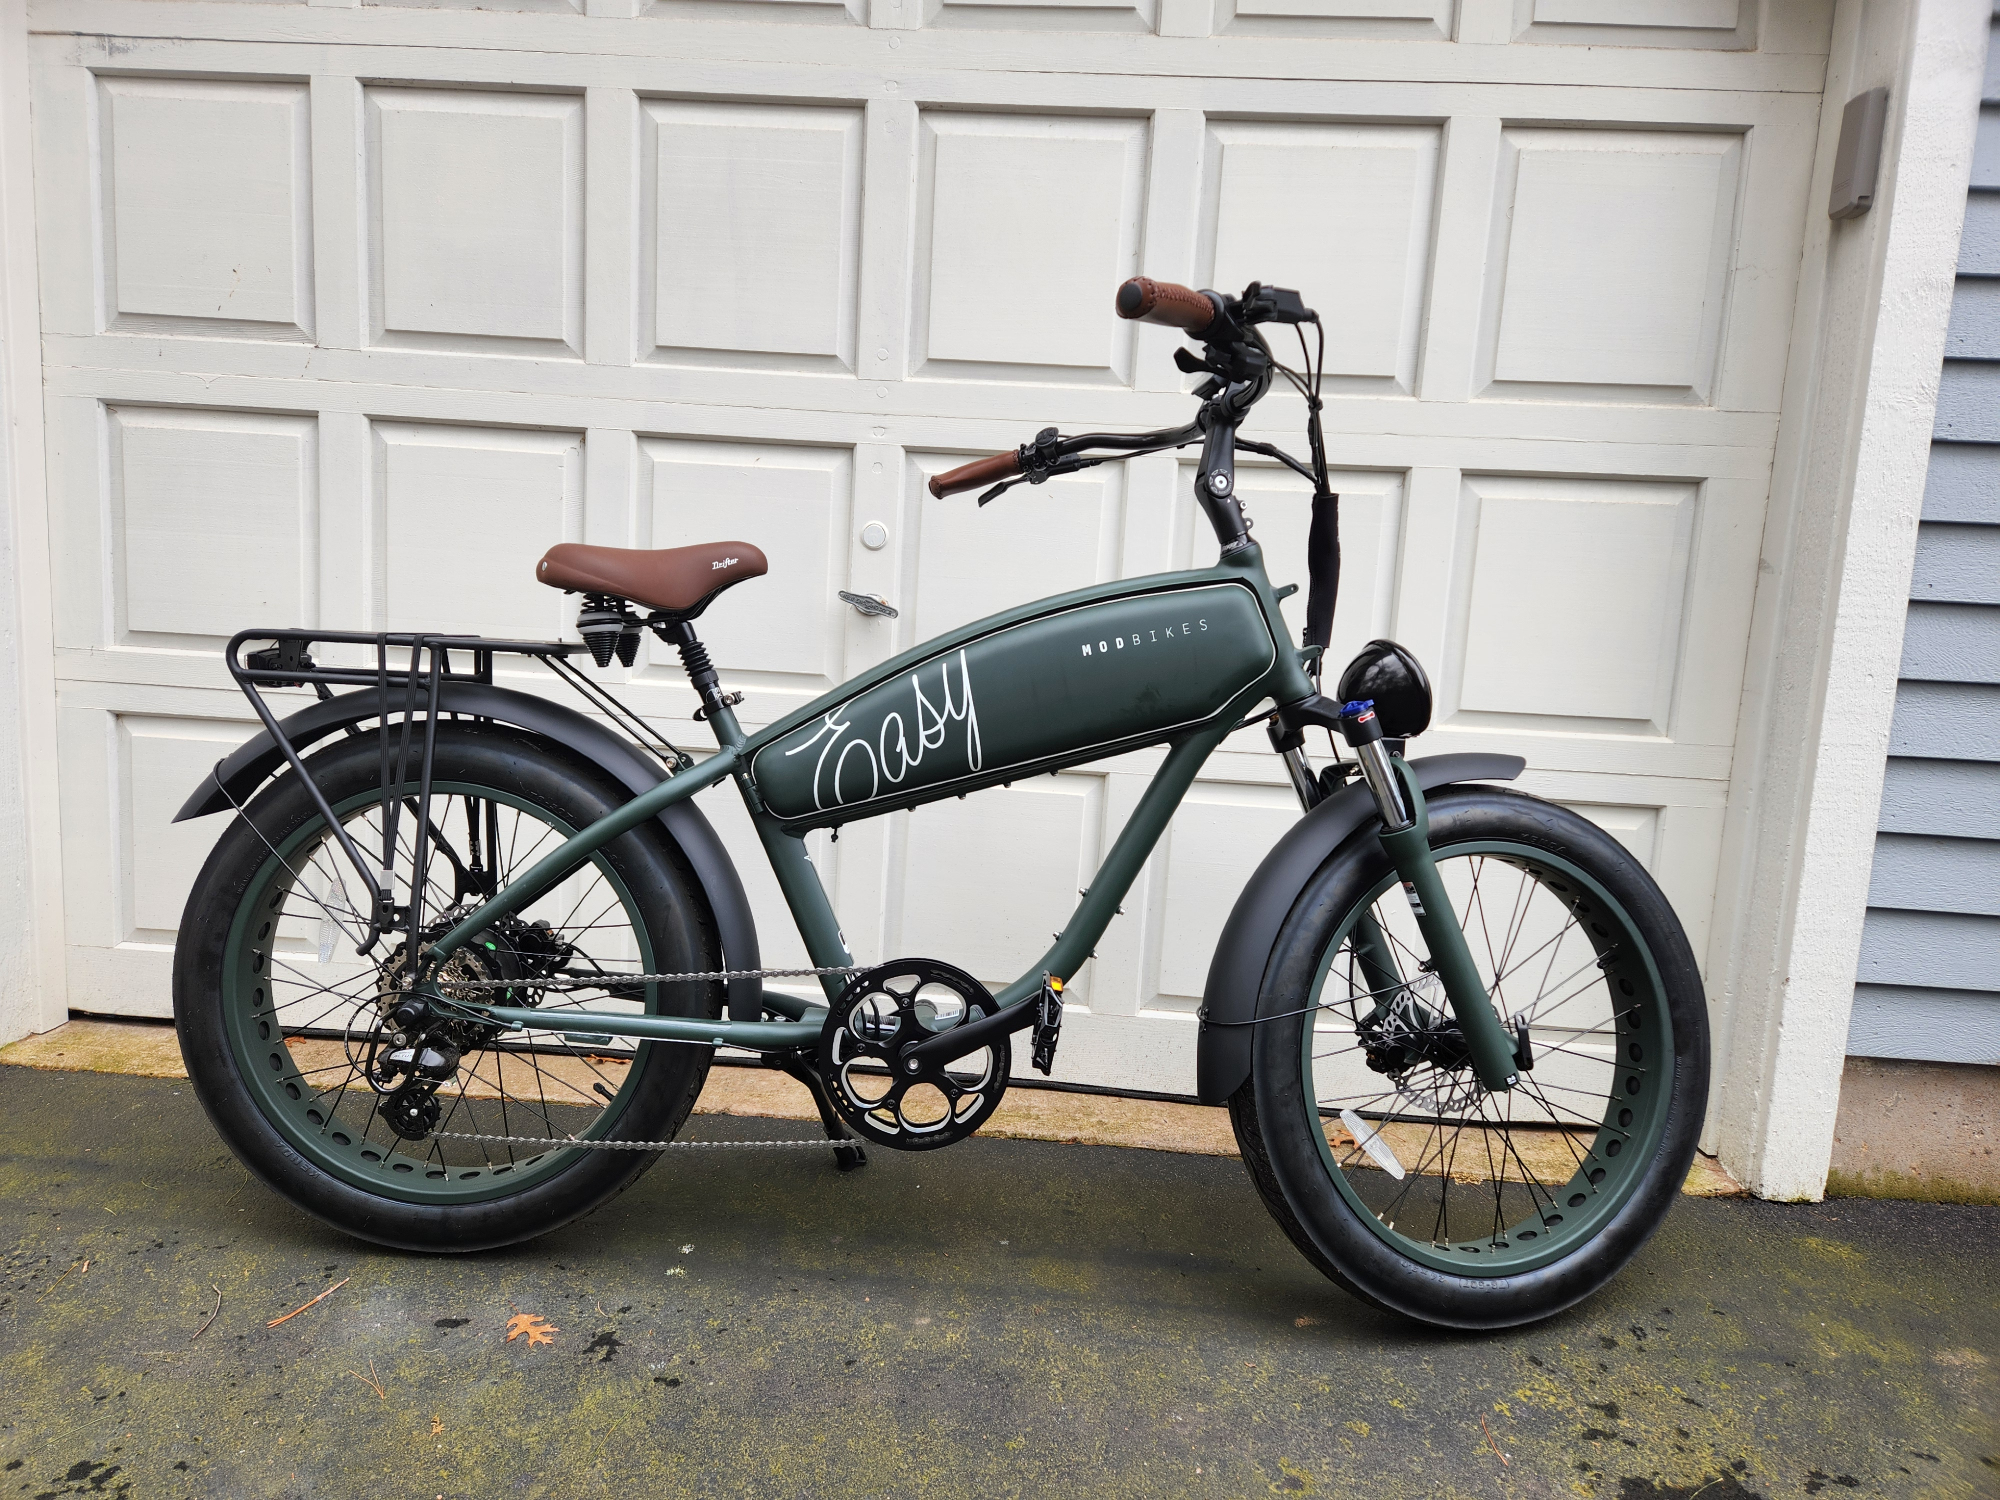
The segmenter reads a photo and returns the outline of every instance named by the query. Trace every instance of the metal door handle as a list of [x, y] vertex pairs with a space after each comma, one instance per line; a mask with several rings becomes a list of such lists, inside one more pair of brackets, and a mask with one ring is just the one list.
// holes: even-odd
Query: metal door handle
[[864, 616], [894, 618], [899, 618], [899, 611], [879, 596], [839, 590], [838, 597]]

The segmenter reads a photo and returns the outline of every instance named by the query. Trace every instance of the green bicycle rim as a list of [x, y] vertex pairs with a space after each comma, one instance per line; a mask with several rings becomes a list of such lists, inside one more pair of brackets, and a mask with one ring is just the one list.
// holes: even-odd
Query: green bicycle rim
[[[403, 1154], [319, 1106], [320, 1093], [299, 1070], [280, 1027], [273, 1023], [272, 990], [266, 976], [276, 949], [276, 929], [292, 887], [291, 856], [325, 833], [324, 821], [315, 815], [272, 853], [252, 879], [225, 941], [221, 990], [224, 1027], [239, 1074], [265, 1120], [316, 1167], [360, 1190], [406, 1203], [442, 1206], [471, 1204], [518, 1194], [567, 1170], [588, 1153], [580, 1148], [554, 1149], [511, 1162], [448, 1166]], [[651, 1041], [636, 1047], [625, 1081], [578, 1137], [592, 1140], [610, 1135], [636, 1096], [654, 1050]], [[529, 814], [566, 838], [576, 832], [543, 809], [488, 788], [441, 780], [433, 783], [433, 797], [472, 796]], [[651, 934], [640, 920], [630, 891], [599, 853], [587, 862], [618, 896], [640, 949], [641, 972], [655, 972]], [[380, 794], [370, 791], [335, 805], [336, 817], [380, 801]], [[659, 1013], [659, 985], [646, 985], [645, 1012]]]

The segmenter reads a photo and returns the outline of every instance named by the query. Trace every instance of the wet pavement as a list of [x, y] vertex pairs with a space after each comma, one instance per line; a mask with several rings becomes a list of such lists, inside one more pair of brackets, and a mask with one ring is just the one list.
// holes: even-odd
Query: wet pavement
[[[676, 1152], [595, 1217], [520, 1249], [445, 1260], [381, 1251], [343, 1237], [280, 1202], [228, 1157], [183, 1081], [0, 1068], [0, 1497], [88, 1495], [988, 1497], [1313, 1494], [1366, 1497], [1598, 1495], [1623, 1500], [1722, 1500], [1803, 1495], [2000, 1497], [2000, 1209], [1854, 1200], [1811, 1206], [1690, 1198], [1614, 1285], [1580, 1309], [1524, 1333], [1440, 1336], [1360, 1306], [1314, 1272], [1274, 1227], [1235, 1160], [1151, 1151], [979, 1138], [932, 1157], [874, 1151], [865, 1171], [842, 1176], [818, 1150]], [[704, 1139], [798, 1139], [796, 1122], [701, 1116], [688, 1132]], [[542, 1319], [548, 1342], [506, 1336], [516, 1318]], [[321, 1302], [274, 1328], [266, 1324], [337, 1284]]]

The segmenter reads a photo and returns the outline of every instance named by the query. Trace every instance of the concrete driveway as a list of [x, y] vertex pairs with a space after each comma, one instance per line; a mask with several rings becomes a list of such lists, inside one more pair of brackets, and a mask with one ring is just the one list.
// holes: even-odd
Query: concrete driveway
[[[184, 1081], [0, 1068], [0, 1496], [968, 1496], [1601, 1496], [1640, 1500], [1831, 1495], [2000, 1496], [2000, 1210], [1857, 1200], [1804, 1207], [1692, 1197], [1610, 1290], [1564, 1318], [1506, 1337], [1442, 1337], [1363, 1308], [1316, 1275], [1278, 1233], [1234, 1160], [1145, 1150], [978, 1139], [931, 1158], [875, 1151], [865, 1172], [840, 1176], [817, 1150], [676, 1152], [602, 1213], [524, 1249], [447, 1261], [373, 1250], [299, 1215], [247, 1176], [215, 1138]], [[795, 1122], [705, 1115], [689, 1131], [705, 1139], [797, 1138]], [[546, 1345], [505, 1337], [517, 1314], [555, 1329]], [[266, 1324], [338, 1283], [321, 1302], [273, 1328]]]

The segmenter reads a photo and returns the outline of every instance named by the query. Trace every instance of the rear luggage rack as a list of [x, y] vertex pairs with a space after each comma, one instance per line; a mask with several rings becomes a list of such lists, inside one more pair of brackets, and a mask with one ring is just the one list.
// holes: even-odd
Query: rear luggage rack
[[[401, 929], [409, 935], [406, 951], [415, 956], [425, 918], [422, 876], [430, 853], [432, 784], [440, 682], [448, 677], [492, 686], [496, 656], [518, 656], [538, 661], [663, 764], [669, 774], [694, 764], [692, 757], [660, 736], [637, 714], [571, 664], [567, 657], [586, 648], [579, 642], [534, 642], [440, 633], [364, 633], [287, 628], [246, 630], [233, 637], [224, 652], [228, 669], [288, 765], [297, 774], [370, 898], [369, 929], [356, 950], [365, 955], [388, 933]], [[333, 698], [336, 686], [375, 691], [379, 698], [376, 732], [380, 749], [384, 832], [380, 861], [366, 859], [314, 781], [265, 696], [265, 689], [311, 687], [322, 702]], [[393, 901], [399, 817], [406, 810], [413, 823], [411, 902], [399, 907]], [[317, 645], [371, 648], [373, 665], [328, 665], [315, 661], [310, 649]], [[388, 790], [407, 781], [415, 749], [418, 787], [417, 797], [388, 797]], [[469, 658], [470, 671], [454, 671], [453, 654]], [[213, 777], [228, 797], [219, 762]], [[365, 731], [350, 724], [345, 732], [359, 738]]]

